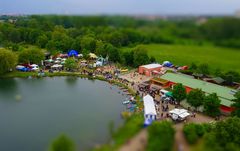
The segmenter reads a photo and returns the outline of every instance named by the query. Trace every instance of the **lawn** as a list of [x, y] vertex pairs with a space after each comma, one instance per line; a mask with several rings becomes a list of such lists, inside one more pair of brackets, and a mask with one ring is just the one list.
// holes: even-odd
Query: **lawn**
[[[228, 48], [224, 48], [211, 46], [205, 46], [179, 45], [175, 45], [153, 44], [149, 44], [147, 45], [140, 45], [144, 47], [148, 50], [149, 57], [150, 56], [154, 56], [157, 60], [157, 61], [161, 63], [166, 60], [170, 61], [175, 64], [180, 65], [189, 65], [193, 62], [197, 64], [205, 63], [209, 64], [209, 66], [213, 72], [216, 68], [222, 69], [224, 71], [234, 70], [240, 73], [240, 50]], [[130, 50], [133, 48], [124, 48], [121, 50]]]

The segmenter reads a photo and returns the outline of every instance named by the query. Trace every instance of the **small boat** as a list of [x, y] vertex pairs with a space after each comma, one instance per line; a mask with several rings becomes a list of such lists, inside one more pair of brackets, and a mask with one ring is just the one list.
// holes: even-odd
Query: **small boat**
[[123, 100], [123, 104], [129, 104], [131, 102], [128, 100], [124, 101]]
[[133, 105], [129, 104], [127, 106], [128, 109], [132, 108], [132, 106]]

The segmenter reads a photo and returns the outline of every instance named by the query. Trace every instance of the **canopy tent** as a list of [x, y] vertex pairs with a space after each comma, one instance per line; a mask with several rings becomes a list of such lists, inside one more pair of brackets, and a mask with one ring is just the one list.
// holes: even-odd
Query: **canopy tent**
[[168, 92], [167, 91], [166, 96], [170, 97], [174, 97], [173, 96], [172, 92]]
[[76, 56], [80, 57], [83, 57], [83, 54], [79, 54]]
[[168, 61], [164, 61], [163, 64], [163, 66], [167, 67], [171, 67], [173, 64], [172, 63]]
[[63, 65], [55, 64], [52, 66], [50, 67], [53, 68], [59, 68], [63, 67]]
[[78, 56], [78, 52], [75, 50], [70, 50], [68, 53], [68, 55], [69, 57], [74, 56]]
[[190, 115], [186, 109], [174, 109], [170, 111], [169, 112], [173, 120], [183, 120]]
[[47, 59], [49, 60], [45, 60], [45, 61], [50, 63], [54, 61], [53, 59]]
[[92, 59], [97, 59], [98, 58], [96, 54], [92, 53], [89, 53], [89, 57]]
[[154, 101], [152, 97], [148, 94], [149, 95], [147, 95], [143, 97], [144, 107], [144, 115], [145, 119], [150, 119], [155, 120], [156, 118], [157, 113], [156, 112]]

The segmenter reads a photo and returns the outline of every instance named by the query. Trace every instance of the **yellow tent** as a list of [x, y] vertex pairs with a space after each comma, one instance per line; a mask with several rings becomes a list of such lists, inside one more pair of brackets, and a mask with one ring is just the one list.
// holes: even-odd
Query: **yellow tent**
[[98, 57], [93, 53], [89, 53], [90, 58], [93, 59], [97, 59]]

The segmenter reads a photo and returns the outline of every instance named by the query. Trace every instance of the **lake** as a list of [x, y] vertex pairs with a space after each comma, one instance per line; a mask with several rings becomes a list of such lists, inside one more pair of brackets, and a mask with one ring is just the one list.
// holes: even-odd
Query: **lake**
[[52, 77], [54, 78], [31, 79], [21, 79], [17, 78], [13, 79], [0, 79], [0, 151], [47, 151], [52, 140], [59, 136], [61, 134], [65, 134], [74, 141], [77, 149], [80, 150], [87, 150], [98, 144], [105, 143], [109, 140], [110, 136], [109, 131], [109, 123], [113, 120], [115, 127], [116, 127], [123, 123], [119, 113], [125, 109], [121, 102], [127, 97], [118, 92], [121, 92], [116, 86], [112, 86], [107, 82], [96, 80], [90, 80], [73, 77]]

